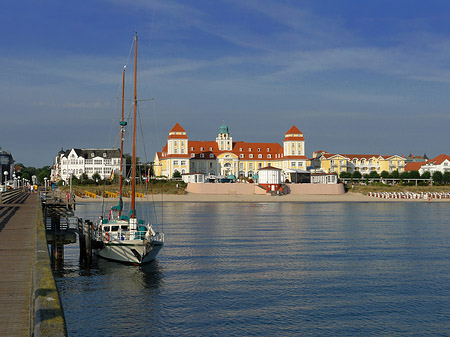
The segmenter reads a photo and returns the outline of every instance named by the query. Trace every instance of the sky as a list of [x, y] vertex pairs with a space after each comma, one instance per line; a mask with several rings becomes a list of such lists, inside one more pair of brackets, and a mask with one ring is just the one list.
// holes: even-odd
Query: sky
[[449, 154], [450, 94], [450, 1], [384, 0], [372, 1], [350, 0], [97, 0], [62, 1], [58, 0], [23, 0], [5, 2], [0, 12], [0, 148], [10, 152], [16, 162], [35, 167], [51, 166], [60, 148], [118, 148], [117, 138], [121, 96], [122, 69], [126, 64], [126, 117], [130, 110], [128, 103], [132, 96], [133, 36], [138, 33], [138, 77], [139, 119], [142, 123], [143, 146], [147, 154], [140, 157], [150, 160], [165, 145], [169, 130], [179, 122], [191, 140], [214, 140], [222, 123], [227, 124], [234, 141], [282, 143], [285, 132], [294, 124], [304, 133], [306, 154], [321, 150], [333, 153], [358, 154], [438, 155]]

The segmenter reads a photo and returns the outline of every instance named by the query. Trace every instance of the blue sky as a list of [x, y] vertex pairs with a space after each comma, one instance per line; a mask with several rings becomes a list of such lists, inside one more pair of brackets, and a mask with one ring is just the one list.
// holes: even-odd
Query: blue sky
[[11, 152], [16, 162], [38, 167], [51, 164], [60, 147], [117, 147], [115, 126], [120, 114], [120, 89], [123, 64], [128, 64], [127, 87], [131, 88], [131, 48], [134, 31], [139, 33], [139, 97], [153, 100], [142, 102], [140, 111], [148, 160], [164, 145], [169, 130], [177, 122], [184, 126], [191, 140], [214, 140], [223, 121], [228, 125], [234, 140], [253, 142], [281, 142], [286, 131], [294, 124], [304, 133], [308, 158], [313, 151], [324, 150], [334, 153], [425, 154], [430, 157], [449, 152], [450, 32], [450, 2], [403, 0], [391, 1], [332, 0], [284, 1], [254, 0], [176, 1], [172, 0], [36, 1], [25, 0], [5, 3], [0, 12], [0, 128], [0, 147]]

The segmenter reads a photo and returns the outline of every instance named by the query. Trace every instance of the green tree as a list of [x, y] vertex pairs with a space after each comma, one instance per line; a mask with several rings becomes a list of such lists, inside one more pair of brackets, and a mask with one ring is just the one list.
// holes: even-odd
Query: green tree
[[448, 171], [444, 173], [442, 177], [442, 181], [446, 184], [450, 184], [450, 171], [449, 173]]
[[353, 175], [349, 172], [347, 172], [343, 171], [342, 173], [341, 171], [339, 177], [343, 179], [347, 178], [351, 178], [352, 176]]
[[431, 175], [429, 171], [425, 171], [421, 176], [422, 179], [430, 179]]
[[100, 182], [101, 181], [101, 177], [98, 172], [95, 172], [92, 177], [92, 180]]
[[172, 178], [181, 178], [181, 173], [177, 170], [175, 170], [173, 174]]
[[362, 178], [362, 173], [361, 175], [360, 171], [355, 171], [353, 172], [351, 177], [354, 179], [358, 179], [358, 180]]
[[399, 170], [395, 170], [391, 173], [391, 177], [394, 179], [398, 179], [400, 175], [398, 171]]
[[433, 173], [432, 178], [434, 183], [440, 183], [442, 182], [443, 174], [439, 171], [437, 171]]
[[409, 177], [409, 173], [407, 172], [403, 172], [399, 174], [399, 178], [403, 180], [404, 179], [408, 179]]
[[36, 173], [38, 181], [42, 184], [44, 184], [45, 180], [45, 178], [50, 179], [51, 169], [51, 167], [49, 166], [44, 166], [43, 168], [39, 169], [36, 170]]
[[420, 179], [421, 176], [420, 175], [419, 171], [415, 170], [414, 171], [410, 171], [409, 174], [409, 178], [412, 179]]
[[379, 176], [377, 172], [375, 171], [371, 171], [368, 176], [370, 178], [379, 178]]
[[388, 172], [384, 170], [385, 171], [382, 171], [380, 175], [382, 179], [383, 178], [385, 179], [389, 178], [390, 175], [389, 172]]

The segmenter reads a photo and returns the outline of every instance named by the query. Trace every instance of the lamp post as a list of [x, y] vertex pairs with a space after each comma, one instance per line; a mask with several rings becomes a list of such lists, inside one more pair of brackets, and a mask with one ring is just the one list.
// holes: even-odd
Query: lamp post
[[4, 189], [6, 192], [7, 186], [7, 177], [9, 173], [9, 172], [5, 170], [3, 173], [5, 177], [4, 180]]
[[45, 191], [47, 191], [48, 183], [48, 178], [46, 177], [44, 177], [44, 185]]
[[72, 179], [73, 171], [71, 170], [69, 171], [70, 175], [70, 197], [72, 194]]

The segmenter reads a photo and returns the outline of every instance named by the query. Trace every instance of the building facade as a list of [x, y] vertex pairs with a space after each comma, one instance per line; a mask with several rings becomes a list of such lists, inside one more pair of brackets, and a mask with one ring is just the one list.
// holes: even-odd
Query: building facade
[[[1, 167], [0, 176], [1, 174], [0, 181], [0, 186], [2, 183], [3, 185], [5, 180], [14, 179], [12, 178], [14, 171], [14, 160], [10, 152], [3, 150], [0, 147], [0, 169]], [[7, 172], [7, 174], [4, 173]]]
[[89, 179], [96, 173], [98, 173], [101, 179], [108, 178], [111, 176], [112, 172], [115, 174], [120, 174], [120, 149], [78, 149], [74, 148], [65, 151], [62, 149], [55, 158], [54, 164], [51, 171], [51, 181], [57, 182], [61, 180], [68, 181], [71, 174], [79, 179], [85, 173]]
[[207, 175], [245, 177], [250, 178], [261, 169], [268, 166], [284, 170], [289, 168], [306, 170], [307, 160], [305, 156], [305, 141], [302, 133], [297, 127], [293, 126], [285, 133], [282, 145], [278, 143], [249, 143], [242, 141], [233, 141], [227, 125], [221, 125], [215, 141], [201, 141], [189, 140], [186, 131], [177, 123], [169, 132], [166, 144], [161, 151], [155, 154], [154, 167], [155, 176], [171, 178], [176, 171], [182, 174], [193, 173], [202, 173]]
[[358, 171], [362, 174], [368, 174], [373, 171], [377, 172], [379, 174], [384, 171], [391, 173], [394, 171], [403, 172], [405, 168], [405, 159], [403, 156], [393, 155], [387, 155], [383, 156], [378, 154], [373, 155], [349, 154], [333, 154], [323, 151], [314, 152], [311, 161], [311, 169], [320, 172], [340, 174], [342, 172], [347, 172], [351, 173]]
[[421, 174], [429, 171], [432, 176], [434, 172], [440, 171], [443, 174], [450, 171], [450, 156], [442, 154], [434, 158], [425, 162], [411, 162], [406, 165], [406, 171], [413, 171], [417, 170]]

